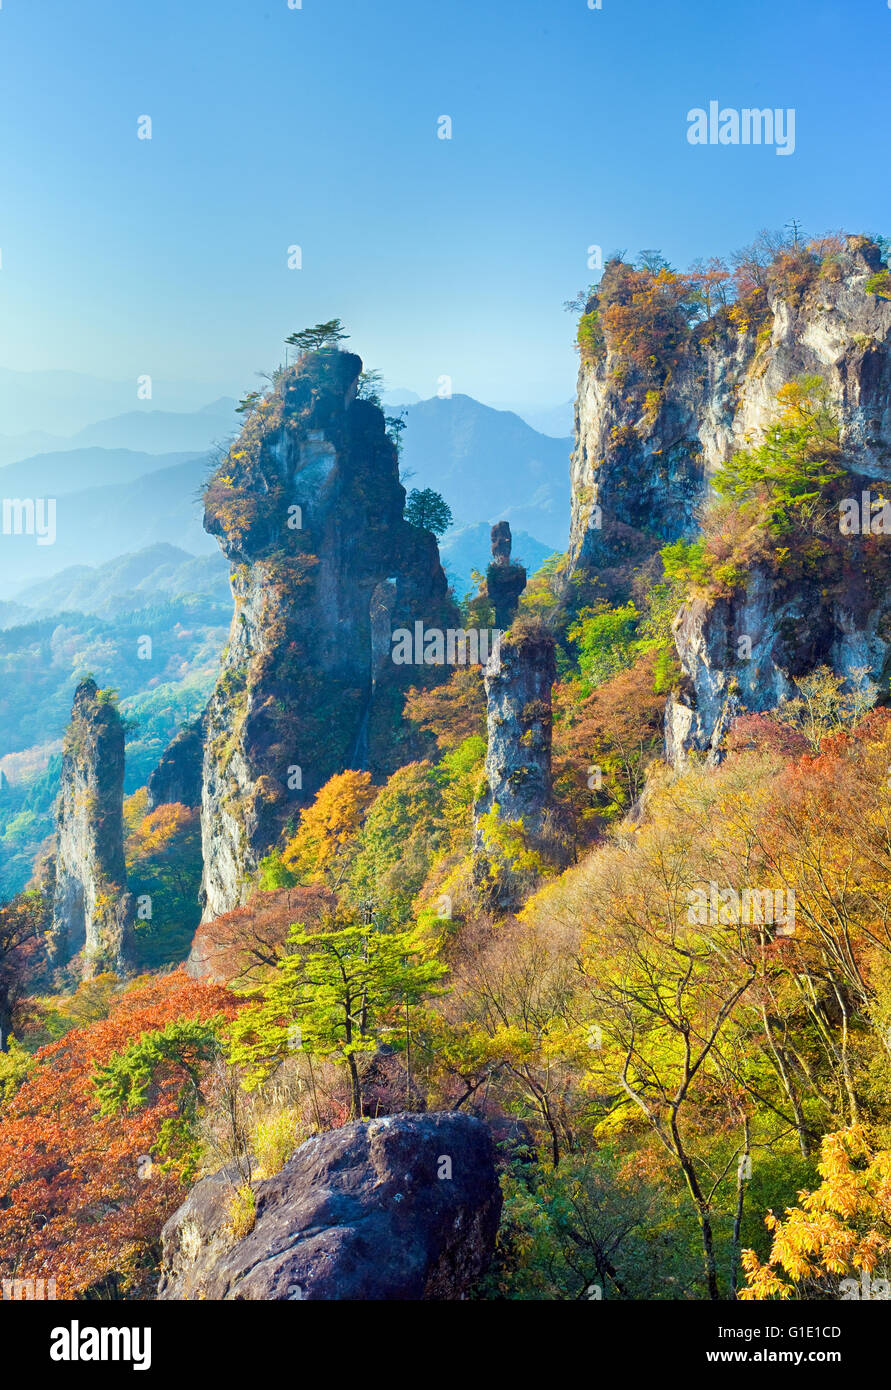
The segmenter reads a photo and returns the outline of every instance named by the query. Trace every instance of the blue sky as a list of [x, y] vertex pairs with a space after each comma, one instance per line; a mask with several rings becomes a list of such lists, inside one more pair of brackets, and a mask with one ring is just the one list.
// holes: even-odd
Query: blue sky
[[[889, 168], [891, 13], [887, 0], [603, 1], [599, 12], [578, 0], [309, 0], [299, 11], [273, 0], [4, 0], [0, 12], [0, 310], [3, 326], [0, 366], [28, 370], [66, 368], [108, 377], [189, 380], [234, 393], [255, 386], [254, 371], [274, 365], [289, 330], [340, 315], [367, 364], [382, 369], [389, 384], [430, 396], [445, 373], [457, 390], [491, 401], [551, 404], [574, 394], [573, 324], [562, 303], [592, 279], [586, 249], [658, 247], [679, 267], [699, 256], [728, 253], [765, 227], [800, 218], [808, 230], [891, 231]], [[686, 112], [715, 98], [723, 105], [796, 108], [796, 150], [789, 158], [768, 147], [692, 147], [686, 141]], [[137, 117], [152, 116], [153, 140], [137, 140]], [[303, 270], [287, 270], [287, 248], [302, 246]], [[452, 141], [437, 140], [437, 117], [453, 120]]]

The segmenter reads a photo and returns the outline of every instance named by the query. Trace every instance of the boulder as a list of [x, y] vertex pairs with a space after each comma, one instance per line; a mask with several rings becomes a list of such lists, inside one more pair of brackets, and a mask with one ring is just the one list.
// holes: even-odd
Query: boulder
[[459, 1300], [486, 1269], [493, 1251], [502, 1203], [491, 1133], [483, 1121], [458, 1112], [395, 1115], [351, 1124], [307, 1139], [276, 1176], [253, 1184], [257, 1217], [253, 1229], [238, 1240], [231, 1233], [230, 1215], [238, 1174], [226, 1169], [199, 1182], [165, 1226], [159, 1300]]

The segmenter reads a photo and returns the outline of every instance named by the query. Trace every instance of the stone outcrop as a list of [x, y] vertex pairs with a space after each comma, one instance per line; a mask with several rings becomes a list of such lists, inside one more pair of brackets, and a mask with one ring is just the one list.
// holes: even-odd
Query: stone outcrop
[[397, 454], [379, 405], [356, 395], [362, 362], [355, 354], [331, 349], [310, 354], [278, 376], [274, 390], [254, 408], [241, 435], [209, 485], [205, 497], [205, 524], [231, 561], [235, 612], [220, 676], [207, 708], [202, 782], [203, 898], [206, 919], [244, 902], [247, 878], [330, 775], [353, 766], [382, 777], [412, 754], [411, 733], [400, 717], [406, 687], [444, 675], [394, 664], [387, 654], [388, 627], [408, 626], [417, 619], [437, 628], [456, 624], [434, 536], [403, 520], [405, 492], [399, 482]]
[[551, 767], [552, 723], [552, 687], [556, 677], [554, 636], [541, 624], [523, 624], [505, 634], [485, 667], [484, 680], [487, 705], [487, 746], [483, 782], [474, 809], [474, 852], [476, 880], [494, 883], [494, 895], [500, 907], [513, 907], [521, 885], [506, 868], [485, 819], [493, 816], [501, 826], [521, 825], [524, 846], [547, 861], [561, 862], [565, 859], [558, 812], [553, 798]]
[[158, 764], [149, 777], [147, 785], [148, 796], [147, 808], [150, 812], [162, 804], [177, 803], [190, 807], [200, 806], [201, 797], [204, 733], [204, 721], [203, 716], [180, 730], [168, 746]]
[[123, 972], [128, 966], [133, 926], [133, 906], [127, 887], [123, 842], [124, 726], [114, 698], [98, 690], [94, 680], [86, 679], [76, 688], [71, 719], [65, 736], [57, 814], [57, 848], [54, 868], [52, 925], [50, 935], [50, 953], [53, 964], [63, 964], [82, 950], [85, 977], [108, 970]]
[[491, 532], [492, 561], [488, 567], [486, 578], [486, 592], [493, 606], [495, 627], [499, 630], [506, 630], [512, 622], [517, 612], [520, 597], [526, 585], [527, 575], [525, 568], [511, 560], [512, 537], [509, 522], [501, 521], [493, 526]]
[[[572, 511], [569, 576], [614, 603], [629, 598], [632, 573], [651, 564], [656, 551], [667, 542], [696, 537], [712, 474], [733, 452], [760, 438], [774, 415], [780, 388], [806, 376], [820, 376], [838, 424], [842, 459], [855, 494], [862, 488], [879, 492], [891, 478], [891, 302], [866, 288], [882, 267], [879, 248], [865, 237], [848, 237], [845, 247], [802, 293], [769, 289], [764, 323], [738, 327], [725, 315], [712, 320], [706, 333], [692, 334], [661, 389], [650, 392], [609, 353], [581, 365], [576, 412], [577, 444], [572, 460]], [[823, 663], [845, 677], [864, 664], [886, 690], [890, 649], [888, 561], [865, 560], [861, 542], [853, 538], [841, 580], [830, 593], [813, 582], [783, 585], [767, 567], [753, 569], [747, 587], [730, 598], [692, 603], [677, 618], [674, 632], [684, 680], [667, 705], [666, 743], [668, 758], [678, 763], [691, 748], [714, 753], [731, 718], [741, 709], [765, 711], [790, 694], [794, 678]], [[749, 638], [752, 652], [744, 661], [738, 659], [740, 637]]]
[[253, 1183], [257, 1221], [250, 1233], [236, 1240], [230, 1230], [231, 1203], [240, 1177], [229, 1169], [200, 1181], [164, 1228], [159, 1300], [460, 1300], [485, 1270], [493, 1252], [502, 1202], [496, 1171], [494, 1145], [486, 1124], [463, 1113], [399, 1114], [352, 1124], [308, 1139], [275, 1177]]

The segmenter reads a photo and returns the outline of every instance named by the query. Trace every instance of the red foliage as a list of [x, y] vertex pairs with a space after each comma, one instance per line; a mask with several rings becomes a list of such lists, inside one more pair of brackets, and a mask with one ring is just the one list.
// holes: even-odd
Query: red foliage
[[738, 752], [754, 751], [775, 754], [788, 759], [798, 758], [807, 753], [809, 745], [804, 735], [790, 725], [785, 724], [768, 713], [750, 713], [735, 717], [727, 734], [726, 745], [728, 752]]
[[259, 982], [273, 970], [282, 953], [292, 924], [301, 923], [310, 931], [320, 926], [334, 913], [337, 903], [336, 895], [320, 886], [286, 888], [270, 892], [258, 891], [245, 906], [237, 908], [199, 927], [194, 938], [191, 955], [192, 967], [206, 979], [215, 983], [240, 987]]
[[165, 1121], [176, 1119], [182, 1076], [175, 1067], [159, 1077], [144, 1106], [119, 1114], [100, 1116], [93, 1086], [93, 1071], [139, 1036], [179, 1019], [209, 1020], [216, 1015], [233, 1016], [238, 1004], [226, 990], [190, 980], [182, 970], [137, 984], [124, 992], [106, 1019], [69, 1032], [62, 1040], [39, 1051], [37, 1068], [4, 1108], [0, 1130], [0, 1267], [4, 1277], [56, 1279], [58, 1298], [74, 1298], [106, 1280], [118, 1295], [149, 1296], [161, 1226], [183, 1200], [186, 1191], [175, 1164], [163, 1174], [156, 1165], [146, 1177], [147, 1162]]

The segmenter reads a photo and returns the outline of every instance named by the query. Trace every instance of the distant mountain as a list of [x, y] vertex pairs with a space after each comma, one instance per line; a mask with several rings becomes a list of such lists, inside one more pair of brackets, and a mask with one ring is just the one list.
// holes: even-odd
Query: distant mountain
[[431, 487], [443, 494], [458, 524], [473, 524], [508, 519], [515, 533], [527, 532], [553, 551], [566, 549], [570, 509], [569, 455], [573, 444], [571, 438], [555, 439], [537, 432], [512, 412], [495, 410], [465, 395], [456, 395], [446, 399], [435, 398], [407, 407], [403, 439], [402, 470], [414, 474], [406, 480], [407, 489]]
[[[460, 599], [474, 588], [470, 571], [484, 572], [491, 560], [491, 545], [490, 526], [485, 522], [454, 529], [442, 537], [439, 544], [441, 560], [456, 596]], [[553, 551], [554, 547], [546, 545], [525, 532], [513, 532], [512, 558], [525, 566], [530, 577]]]
[[[20, 590], [14, 603], [0, 606], [0, 627], [8, 627], [56, 613], [77, 612], [107, 617], [132, 612], [166, 599], [187, 596], [207, 597], [225, 605], [231, 602], [228, 562], [220, 552], [197, 557], [175, 546], [160, 542], [132, 554], [122, 555], [99, 567], [80, 565], [68, 567], [52, 577]], [[12, 610], [8, 617], [4, 617], [3, 608]]]
[[92, 424], [72, 437], [71, 444], [134, 449], [153, 454], [181, 451], [205, 451], [217, 442], [230, 439], [240, 430], [242, 421], [235, 411], [237, 403], [233, 398], [222, 397], [197, 412], [133, 411]]
[[538, 407], [512, 406], [516, 413], [537, 431], [548, 436], [565, 438], [573, 435], [575, 404], [573, 399], [559, 405]]
[[229, 397], [222, 397], [196, 412], [178, 412], [155, 410], [135, 410], [93, 423], [68, 437], [33, 431], [20, 435], [0, 435], [0, 469], [20, 460], [30, 460], [33, 456], [76, 452], [82, 455], [91, 446], [105, 450], [134, 451], [152, 455], [206, 451], [213, 445], [231, 438], [237, 433], [241, 422], [235, 412], [236, 401]]
[[174, 382], [155, 377], [152, 384], [152, 401], [137, 401], [137, 380], [111, 381], [83, 373], [67, 371], [45, 371], [25, 372], [0, 368], [0, 418], [5, 434], [14, 435], [37, 430], [53, 435], [69, 436], [99, 420], [134, 410], [183, 412], [200, 410], [204, 403], [221, 395], [219, 386], [198, 383]]
[[415, 404], [420, 402], [421, 398], [417, 393], [406, 388], [395, 388], [382, 393], [382, 401], [385, 407], [394, 407]]
[[20, 497], [42, 498], [57, 497], [87, 488], [131, 481], [148, 473], [176, 466], [201, 456], [196, 450], [159, 454], [122, 448], [86, 447], [41, 453], [0, 467], [0, 496], [7, 498]]
[[[53, 545], [38, 545], [35, 536], [0, 535], [0, 598], [30, 606], [23, 592], [74, 566], [100, 567], [162, 543], [198, 557], [217, 553], [217, 543], [203, 531], [198, 494], [211, 466], [207, 452], [154, 452], [94, 444], [37, 454], [0, 468], [0, 498], [56, 498], [56, 539]], [[402, 463], [409, 488], [430, 486], [443, 494], [452, 508], [459, 537], [444, 544], [459, 591], [469, 587], [470, 569], [488, 563], [488, 527], [497, 520], [508, 519], [518, 539], [525, 532], [528, 554], [521, 556], [532, 569], [546, 553], [566, 548], [569, 519], [569, 455], [572, 441], [539, 434], [512, 412], [497, 411], [464, 395], [436, 398], [407, 406]], [[93, 425], [80, 436], [111, 440], [128, 434], [154, 446], [174, 437], [175, 431], [204, 430], [204, 437], [221, 437], [232, 403], [224, 399], [197, 413], [133, 412]], [[89, 599], [90, 575], [62, 576], [59, 591], [52, 587], [34, 601], [39, 612], [59, 611], [62, 590], [67, 586], [72, 608], [106, 614], [124, 611], [133, 583], [124, 573], [101, 584], [92, 607]], [[12, 609], [0, 622], [7, 626], [18, 618]], [[114, 583], [120, 584], [121, 604], [115, 604]]]
[[[0, 597], [17, 599], [22, 588], [46, 579], [71, 565], [101, 564], [164, 541], [194, 555], [217, 554], [217, 544], [203, 529], [199, 494], [210, 466], [207, 455], [194, 455], [173, 466], [151, 471], [121, 483], [67, 492], [57, 489], [55, 544], [41, 546], [34, 535], [0, 535]], [[24, 495], [41, 497], [55, 494], [43, 485], [30, 487]], [[9, 497], [2, 482], [6, 470], [0, 470], [0, 492]]]
[[43, 431], [35, 430], [20, 434], [0, 435], [0, 468], [8, 464], [31, 457], [37, 454], [66, 448], [68, 441], [64, 436], [50, 434]]

